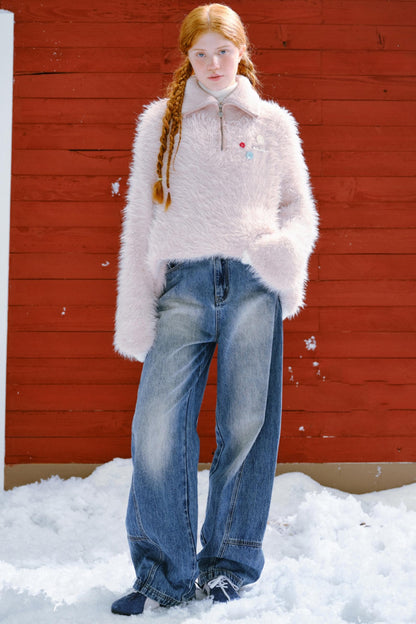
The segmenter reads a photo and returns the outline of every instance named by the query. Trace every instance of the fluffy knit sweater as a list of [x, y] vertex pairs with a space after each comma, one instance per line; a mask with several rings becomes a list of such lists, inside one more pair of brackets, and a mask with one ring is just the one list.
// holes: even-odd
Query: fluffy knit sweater
[[307, 275], [308, 260], [317, 237], [318, 221], [296, 123], [291, 114], [275, 102], [262, 100], [247, 78], [237, 75], [238, 85], [222, 103], [201, 88], [193, 75], [187, 82], [182, 110], [182, 130], [180, 144], [170, 170], [170, 189], [172, 202], [168, 210], [152, 201], [152, 188], [157, 178], [156, 163], [166, 99], [156, 100], [148, 106], [138, 120], [122, 228], [114, 345], [117, 352], [128, 358], [142, 361], [153, 343], [157, 326], [157, 304], [164, 287], [166, 264], [169, 259], [178, 261], [219, 256], [239, 259], [250, 264], [254, 272], [266, 287], [279, 293], [284, 318], [294, 316], [303, 305]]

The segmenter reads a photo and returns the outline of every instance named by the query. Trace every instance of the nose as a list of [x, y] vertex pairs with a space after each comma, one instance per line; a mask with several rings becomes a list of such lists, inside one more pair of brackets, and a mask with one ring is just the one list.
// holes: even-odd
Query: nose
[[209, 60], [209, 69], [215, 69], [219, 67], [219, 60], [218, 55], [215, 54], [211, 56]]

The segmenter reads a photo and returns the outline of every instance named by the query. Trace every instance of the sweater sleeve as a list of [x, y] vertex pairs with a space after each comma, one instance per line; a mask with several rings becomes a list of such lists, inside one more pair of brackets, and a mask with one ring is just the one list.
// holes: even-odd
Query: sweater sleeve
[[123, 215], [117, 287], [117, 302], [115, 324], [114, 347], [119, 354], [129, 359], [143, 361], [154, 340], [157, 320], [157, 302], [154, 281], [146, 261], [150, 229], [153, 211], [152, 188], [156, 178], [156, 161], [161, 129], [161, 121], [164, 110], [161, 106], [161, 101], [157, 101], [149, 106], [139, 119], [133, 146], [133, 156], [128, 185], [127, 200]]
[[296, 285], [303, 288], [307, 278], [308, 261], [318, 235], [318, 217], [309, 180], [309, 175], [305, 162], [295, 120], [288, 111], [280, 108], [279, 137], [281, 156], [281, 187], [280, 204], [277, 208], [277, 226], [275, 230], [258, 236], [251, 244], [248, 251], [251, 263], [268, 287], [277, 291], [286, 291]]

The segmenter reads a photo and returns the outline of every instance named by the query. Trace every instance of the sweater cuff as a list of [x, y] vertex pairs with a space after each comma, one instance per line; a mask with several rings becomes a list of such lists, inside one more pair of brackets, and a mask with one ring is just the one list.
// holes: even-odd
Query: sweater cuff
[[270, 288], [275, 291], [286, 290], [294, 286], [299, 280], [302, 274], [302, 260], [296, 252], [295, 247], [291, 239], [286, 235], [279, 232], [269, 234], [265, 234], [257, 238], [249, 247], [248, 252], [253, 267], [263, 282]]

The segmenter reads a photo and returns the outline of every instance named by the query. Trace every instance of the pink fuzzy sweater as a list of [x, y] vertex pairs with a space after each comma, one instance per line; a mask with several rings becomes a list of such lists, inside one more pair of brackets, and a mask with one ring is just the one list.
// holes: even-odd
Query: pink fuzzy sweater
[[238, 86], [223, 102], [221, 123], [218, 100], [200, 88], [194, 76], [188, 80], [182, 111], [183, 116], [181, 141], [170, 174], [172, 204], [168, 210], [152, 201], [152, 188], [157, 176], [156, 166], [162, 120], [167, 100], [158, 100], [149, 105], [139, 119], [135, 139], [127, 200], [122, 229], [114, 346], [119, 353], [128, 358], [143, 361], [154, 340], [157, 322], [157, 303], [164, 286], [166, 261], [224, 256], [248, 262], [261, 281], [269, 288], [279, 293], [284, 317], [292, 317], [303, 306], [308, 263], [317, 235], [318, 220], [295, 121], [290, 113], [275, 102], [262, 100], [246, 78], [237, 75]]

